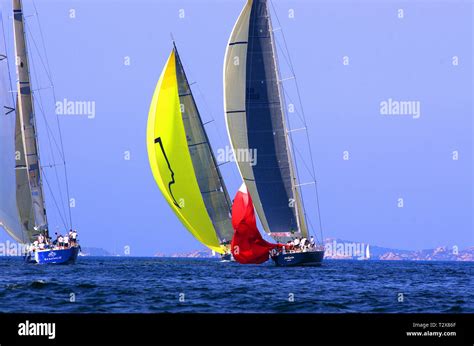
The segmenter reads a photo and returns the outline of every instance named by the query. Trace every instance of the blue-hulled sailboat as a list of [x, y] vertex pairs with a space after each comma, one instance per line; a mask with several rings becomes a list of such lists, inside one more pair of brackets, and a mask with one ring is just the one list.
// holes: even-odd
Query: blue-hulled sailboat
[[[71, 246], [53, 246], [49, 241], [47, 212], [45, 205], [42, 178], [43, 171], [40, 164], [38, 139], [31, 84], [24, 25], [24, 18], [21, 0], [13, 0], [13, 16], [14, 48], [16, 60], [17, 89], [16, 100], [10, 94], [9, 68], [6, 50], [6, 42], [2, 42], [0, 49], [4, 50], [0, 56], [0, 105], [3, 112], [0, 117], [0, 226], [6, 230], [11, 237], [28, 249], [25, 259], [26, 263], [51, 264], [70, 264], [76, 261], [80, 248], [76, 242]], [[45, 240], [36, 246], [31, 245], [36, 241], [38, 236]]]

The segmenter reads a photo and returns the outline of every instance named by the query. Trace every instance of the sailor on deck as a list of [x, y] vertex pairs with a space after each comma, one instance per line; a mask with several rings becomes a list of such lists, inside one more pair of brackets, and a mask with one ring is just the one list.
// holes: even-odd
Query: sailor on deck
[[77, 243], [77, 231], [75, 230], [73, 230], [70, 236], [71, 242], [71, 244], [76, 245]]
[[63, 247], [63, 236], [60, 234], [57, 239], [57, 245], [59, 248]]
[[63, 238], [63, 245], [65, 248], [69, 247], [69, 237], [67, 233]]
[[299, 238], [295, 238], [293, 242], [293, 245], [296, 247], [298, 247], [300, 243], [300, 239]]
[[302, 238], [302, 239], [300, 243], [300, 247], [303, 252], [305, 252], [307, 249], [307, 238], [306, 237]]

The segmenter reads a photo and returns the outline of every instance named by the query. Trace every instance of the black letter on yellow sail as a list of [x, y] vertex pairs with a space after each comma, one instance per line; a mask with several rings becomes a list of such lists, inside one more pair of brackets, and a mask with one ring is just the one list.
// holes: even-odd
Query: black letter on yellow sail
[[180, 205], [177, 202], [175, 198], [171, 189], [171, 185], [175, 183], [174, 175], [174, 171], [172, 169], [169, 161], [163, 146], [162, 142], [161, 137], [157, 137], [154, 142], [159, 144], [165, 160], [166, 160], [168, 167], [169, 170], [171, 174], [171, 179], [168, 185], [169, 192], [173, 200], [173, 202], [177, 208], [181, 209]]

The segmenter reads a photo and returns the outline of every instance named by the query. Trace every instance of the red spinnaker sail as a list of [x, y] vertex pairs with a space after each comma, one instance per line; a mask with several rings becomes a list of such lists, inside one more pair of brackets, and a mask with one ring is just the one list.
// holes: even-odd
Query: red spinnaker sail
[[232, 253], [236, 261], [242, 264], [259, 264], [269, 260], [269, 250], [282, 246], [279, 244], [273, 244], [268, 242], [263, 239], [256, 225], [256, 221], [253, 203], [251, 197], [248, 193], [244, 183], [237, 193], [234, 200], [232, 208], [232, 222], [234, 233], [231, 244], [232, 248]]

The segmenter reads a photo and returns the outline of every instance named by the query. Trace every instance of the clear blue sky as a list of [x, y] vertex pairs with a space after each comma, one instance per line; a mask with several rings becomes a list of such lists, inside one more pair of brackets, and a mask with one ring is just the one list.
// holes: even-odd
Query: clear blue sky
[[[289, 49], [299, 84], [317, 169], [324, 236], [408, 249], [430, 248], [441, 245], [473, 246], [473, 50], [473, 4], [468, 1], [327, 1], [281, 0], [274, 3]], [[45, 1], [36, 1], [57, 99], [96, 102], [96, 115], [93, 120], [83, 116], [62, 116], [61, 120], [69, 168], [71, 192], [77, 204], [73, 211], [74, 224], [79, 230], [83, 246], [94, 246], [119, 251], [128, 244], [132, 255], [151, 255], [158, 251], [167, 253], [191, 251], [202, 247], [176, 219], [158, 190], [148, 165], [145, 138], [148, 107], [158, 78], [171, 49], [170, 32], [174, 35], [186, 70], [191, 80], [204, 121], [216, 119], [207, 129], [215, 150], [228, 144], [224, 120], [222, 93], [222, 64], [228, 38], [244, 0], [102, 1]], [[421, 115], [418, 120], [408, 116], [382, 116], [379, 103], [389, 99], [421, 102]], [[240, 179], [234, 164], [225, 164], [223, 172], [230, 194], [234, 195], [240, 184]], [[37, 43], [42, 44], [35, 17], [29, 17], [31, 31]], [[47, 90], [43, 103], [50, 115], [54, 114], [54, 102]], [[4, 13], [6, 32], [13, 50], [11, 19]], [[34, 12], [31, 0], [24, 0], [26, 16]], [[302, 133], [295, 133], [295, 142], [305, 151]], [[307, 213], [314, 214], [314, 199], [307, 200]], [[1, 0], [4, 12], [12, 11], [10, 1]], [[290, 75], [281, 55], [283, 78]], [[60, 224], [51, 213], [50, 222], [52, 228]], [[452, 56], [459, 56], [459, 66], [452, 66]], [[397, 198], [404, 198], [404, 208], [397, 208]], [[37, 84], [48, 86], [47, 79], [39, 77]], [[404, 19], [398, 19], [398, 9], [404, 9]], [[459, 151], [459, 161], [452, 160], [452, 153]], [[343, 160], [343, 151], [349, 151], [350, 160]], [[349, 56], [349, 66], [343, 65], [343, 56]], [[125, 151], [130, 151], [131, 160], [124, 160]], [[130, 66], [123, 64], [127, 55], [130, 59]], [[294, 18], [289, 18], [289, 9], [294, 9]], [[289, 94], [295, 90], [288, 81]], [[280, 26], [273, 15], [274, 28]], [[41, 62], [35, 62], [40, 75]], [[75, 18], [70, 18], [71, 10], [75, 10]], [[180, 9], [184, 10], [184, 18], [180, 18]], [[277, 40], [281, 42], [281, 33], [277, 32]]]

